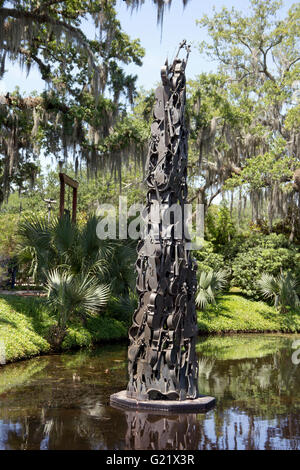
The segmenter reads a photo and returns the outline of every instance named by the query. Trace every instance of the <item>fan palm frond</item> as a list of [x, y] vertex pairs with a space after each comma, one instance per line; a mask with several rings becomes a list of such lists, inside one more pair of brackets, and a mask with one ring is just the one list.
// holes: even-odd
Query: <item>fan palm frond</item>
[[223, 291], [226, 286], [228, 280], [229, 274], [226, 270], [220, 270], [216, 272], [212, 271], [207, 272], [203, 271], [198, 273], [198, 284], [195, 302], [198, 307], [204, 311], [209, 303], [215, 303], [216, 297], [219, 293]]
[[47, 301], [59, 315], [59, 324], [65, 326], [71, 315], [76, 311], [83, 317], [85, 317], [99, 311], [108, 301], [110, 293], [110, 289], [109, 285], [99, 285], [97, 279], [89, 276], [76, 276], [65, 270], [60, 272], [57, 268], [47, 273], [47, 282], [46, 286], [47, 296]]
[[33, 276], [36, 281], [39, 278], [43, 278], [43, 272], [49, 268], [49, 261], [53, 256], [51, 248], [51, 227], [44, 219], [38, 219], [30, 218], [23, 221], [19, 224], [18, 232], [20, 236], [20, 240], [17, 249], [19, 260], [25, 264], [30, 264], [29, 271], [29, 275]]
[[69, 217], [65, 216], [58, 219], [56, 219], [53, 225], [53, 241], [57, 250], [59, 254], [64, 255], [73, 248], [75, 239], [78, 235], [78, 230], [75, 224], [73, 224]]
[[275, 277], [269, 274], [265, 273], [262, 276], [258, 281], [258, 287], [264, 298], [269, 299], [273, 299], [275, 307], [280, 307], [282, 312], [286, 312], [286, 307], [289, 306], [293, 308], [297, 308], [300, 304], [299, 293], [299, 280], [292, 276], [291, 272], [285, 273], [280, 272], [279, 276]]
[[127, 296], [130, 292], [134, 290], [136, 279], [136, 275], [134, 267], [136, 256], [136, 251], [134, 247], [129, 243], [123, 243], [119, 241], [115, 241], [114, 246], [113, 253], [108, 262], [109, 277], [112, 289], [115, 295], [123, 295]]

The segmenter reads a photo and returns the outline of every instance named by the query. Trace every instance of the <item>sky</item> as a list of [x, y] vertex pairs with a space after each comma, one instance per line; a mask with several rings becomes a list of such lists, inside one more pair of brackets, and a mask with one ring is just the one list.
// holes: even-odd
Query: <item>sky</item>
[[[125, 67], [127, 72], [138, 76], [137, 84], [138, 88], [142, 87], [147, 90], [155, 86], [160, 79], [160, 68], [164, 63], [167, 56], [170, 62], [174, 56], [180, 42], [185, 39], [193, 46], [186, 71], [187, 79], [191, 79], [203, 72], [208, 72], [216, 70], [216, 64], [200, 54], [197, 49], [197, 43], [206, 39], [205, 31], [196, 25], [196, 19], [200, 19], [205, 14], [212, 15], [214, 5], [218, 12], [224, 5], [228, 8], [234, 7], [246, 14], [250, 2], [246, 0], [191, 0], [184, 9], [181, 0], [173, 0], [170, 9], [167, 8], [165, 13], [162, 34], [160, 27], [157, 23], [157, 12], [151, 0], [145, 0], [144, 4], [139, 10], [132, 13], [123, 0], [117, 0], [117, 13], [123, 29], [132, 39], [139, 38], [146, 51], [142, 67], [131, 65]], [[29, 94], [34, 90], [41, 92], [44, 87], [44, 83], [41, 79], [37, 68], [33, 66], [27, 78], [25, 72], [17, 65], [8, 64], [6, 73], [0, 83], [0, 94], [14, 90], [17, 85], [23, 93]], [[284, 0], [280, 15], [282, 17], [296, 0]], [[88, 24], [83, 28], [86, 33], [90, 29]]]

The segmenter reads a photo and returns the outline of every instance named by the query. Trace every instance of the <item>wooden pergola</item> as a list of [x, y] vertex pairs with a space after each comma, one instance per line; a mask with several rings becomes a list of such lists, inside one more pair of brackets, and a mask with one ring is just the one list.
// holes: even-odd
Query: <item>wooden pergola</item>
[[79, 183], [67, 175], [63, 173], [59, 173], [60, 183], [60, 205], [59, 216], [62, 218], [65, 212], [65, 186], [67, 185], [73, 189], [72, 202], [72, 221], [75, 225], [76, 221], [77, 205], [77, 191], [79, 184]]

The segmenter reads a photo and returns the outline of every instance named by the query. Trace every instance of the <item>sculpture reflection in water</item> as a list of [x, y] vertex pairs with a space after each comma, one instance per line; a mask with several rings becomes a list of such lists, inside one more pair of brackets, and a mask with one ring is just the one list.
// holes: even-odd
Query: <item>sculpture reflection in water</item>
[[194, 450], [198, 447], [201, 436], [201, 426], [196, 414], [180, 414], [176, 415], [160, 416], [153, 414], [139, 412], [127, 411], [125, 413], [127, 424], [127, 430], [125, 438], [125, 448], [128, 450]]
[[127, 389], [127, 397], [142, 400], [183, 400], [197, 398], [197, 363], [195, 349], [197, 326], [195, 306], [196, 278], [197, 265], [186, 246], [190, 240], [185, 229], [184, 207], [187, 197], [187, 145], [188, 135], [184, 118], [186, 95], [185, 69], [190, 49], [183, 40], [178, 50], [186, 49], [186, 59], [179, 59], [178, 54], [170, 68], [167, 64], [161, 69], [162, 85], [156, 89], [147, 166], [147, 204], [143, 214], [145, 233], [138, 245], [137, 274], [137, 291], [139, 295], [139, 305], [133, 316], [133, 324], [129, 331], [130, 344], [128, 352], [129, 366], [129, 381]]

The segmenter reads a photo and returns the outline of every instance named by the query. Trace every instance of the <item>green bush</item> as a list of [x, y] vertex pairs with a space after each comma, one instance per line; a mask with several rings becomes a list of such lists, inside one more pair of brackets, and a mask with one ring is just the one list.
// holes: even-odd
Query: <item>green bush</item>
[[231, 286], [240, 287], [243, 292], [250, 296], [258, 298], [260, 293], [257, 282], [261, 277], [263, 273], [275, 276], [279, 275], [281, 270], [298, 273], [300, 265], [300, 255], [296, 246], [288, 242], [284, 235], [271, 234], [270, 236], [256, 235], [246, 240], [240, 247], [240, 251], [233, 260], [231, 265], [232, 271], [232, 275]]
[[210, 242], [205, 242], [203, 248], [199, 250], [193, 252], [194, 257], [196, 258], [198, 262], [199, 270], [202, 271], [208, 272], [212, 270], [214, 271], [218, 271], [226, 268], [226, 263], [223, 254], [214, 252], [214, 245]]
[[211, 242], [217, 251], [222, 247], [231, 241], [236, 234], [236, 228], [235, 226], [229, 210], [223, 202], [220, 207], [214, 205], [210, 207], [207, 212], [205, 224], [206, 239]]
[[264, 273], [258, 281], [258, 287], [262, 294], [265, 299], [272, 299], [274, 303], [274, 306], [280, 309], [281, 313], [286, 313], [288, 310], [288, 306], [296, 310], [299, 309], [300, 303], [299, 297], [300, 293], [300, 288], [299, 279], [295, 278], [290, 272], [286, 273], [281, 272], [279, 276], [277, 277]]

